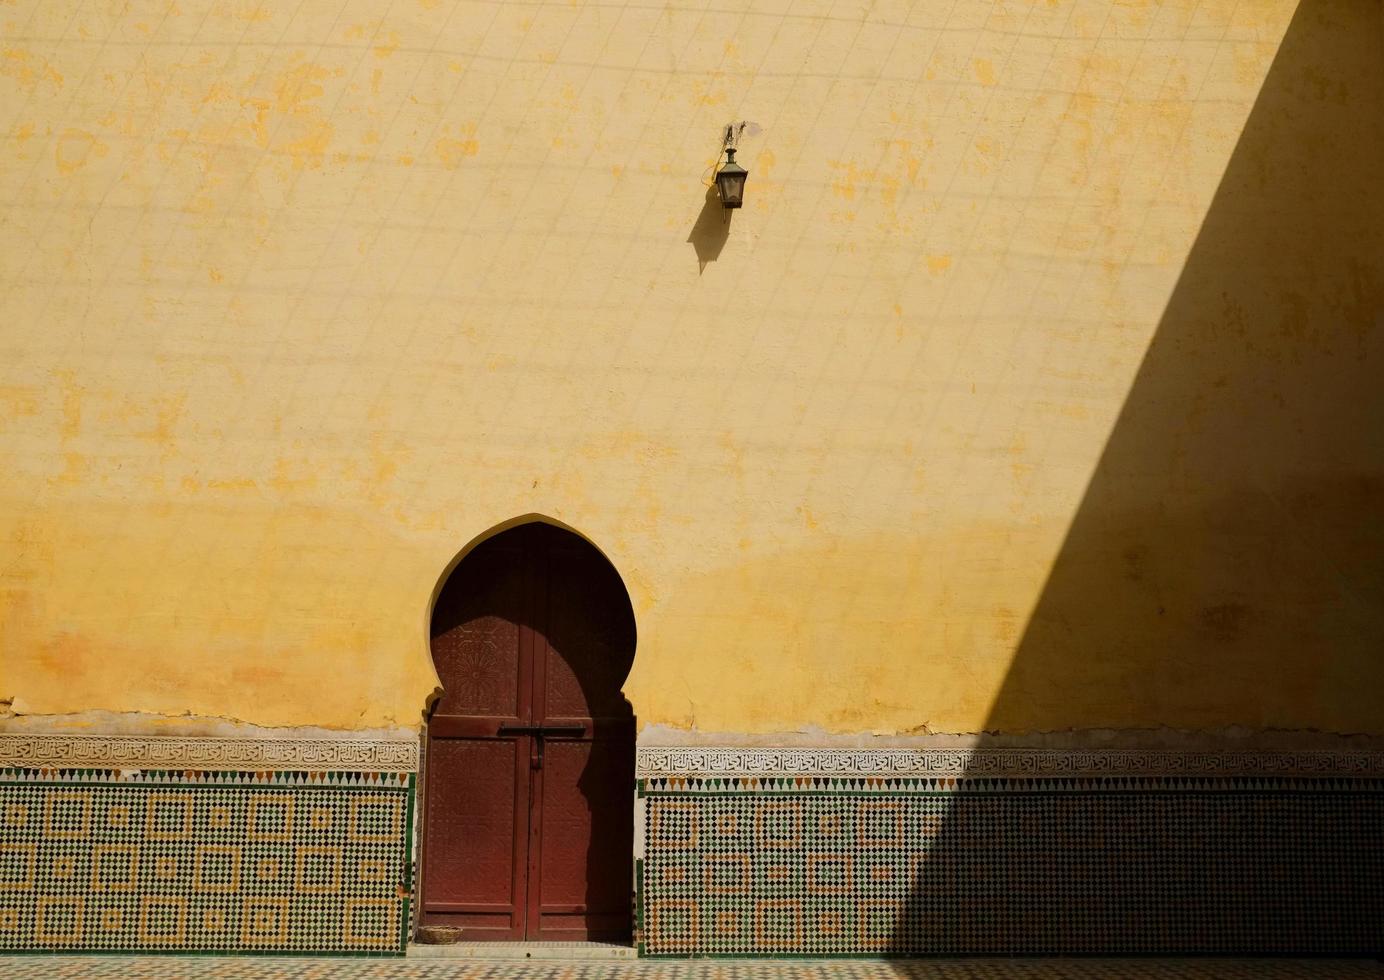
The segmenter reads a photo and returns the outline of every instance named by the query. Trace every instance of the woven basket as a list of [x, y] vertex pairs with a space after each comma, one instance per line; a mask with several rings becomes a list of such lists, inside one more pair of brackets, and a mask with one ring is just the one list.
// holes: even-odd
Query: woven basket
[[442, 925], [425, 925], [419, 927], [417, 933], [417, 941], [422, 944], [436, 945], [457, 943], [461, 940], [462, 931], [459, 927]]

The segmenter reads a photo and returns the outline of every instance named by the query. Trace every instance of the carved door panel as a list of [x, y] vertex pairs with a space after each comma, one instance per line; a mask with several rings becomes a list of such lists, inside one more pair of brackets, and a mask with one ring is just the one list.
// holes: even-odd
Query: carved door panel
[[425, 924], [459, 925], [470, 938], [523, 939], [526, 916], [526, 873], [531, 735], [505, 732], [531, 723], [532, 631], [522, 623], [531, 580], [520, 544], [498, 538], [475, 550], [449, 579], [434, 611], [432, 653], [445, 690], [429, 723], [425, 778], [426, 796], [422, 917]]
[[448, 579], [434, 611], [432, 650], [445, 692], [430, 722], [426, 762], [421, 922], [460, 925], [467, 939], [624, 940], [630, 933], [634, 719], [619, 689], [632, 661], [635, 640], [632, 612], [619, 575], [595, 549], [574, 535], [543, 525], [524, 525], [480, 544]]
[[620, 688], [631, 662], [635, 638], [626, 592], [615, 570], [593, 548], [574, 536], [552, 536], [546, 550], [548, 575], [543, 634], [535, 644], [534, 711], [547, 730], [571, 732], [546, 738], [544, 763], [531, 788], [536, 805], [530, 871], [530, 936], [553, 941], [592, 939], [619, 941], [629, 938], [632, 870], [632, 784], [634, 764], [634, 719]]

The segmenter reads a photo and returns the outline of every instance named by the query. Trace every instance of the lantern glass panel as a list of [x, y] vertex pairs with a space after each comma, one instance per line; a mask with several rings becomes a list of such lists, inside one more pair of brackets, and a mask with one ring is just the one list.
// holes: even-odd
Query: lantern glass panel
[[728, 208], [737, 208], [742, 206], [744, 186], [746, 174], [742, 172], [738, 174], [722, 174], [717, 176], [717, 181], [723, 205]]
[[726, 165], [715, 175], [718, 189], [724, 208], [738, 208], [742, 206], [745, 181], [749, 173], [735, 162], [735, 149], [728, 148]]

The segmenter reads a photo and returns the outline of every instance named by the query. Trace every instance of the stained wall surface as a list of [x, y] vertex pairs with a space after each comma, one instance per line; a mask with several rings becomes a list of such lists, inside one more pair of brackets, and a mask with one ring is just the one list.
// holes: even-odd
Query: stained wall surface
[[[415, 724], [435, 681], [427, 650], [428, 604], [448, 563], [486, 530], [530, 513], [568, 524], [602, 548], [626, 579], [640, 631], [629, 695], [642, 722], [710, 731], [964, 732], [992, 728], [1269, 727], [1381, 732], [1379, 500], [1384, 458], [1377, 393], [1384, 284], [1381, 112], [1384, 107], [1384, 11], [1371, 0], [948, 0], [942, 3], [492, 3], [443, 0], [83, 4], [34, 1], [0, 4], [0, 694], [17, 716], [107, 710], [347, 729]], [[708, 188], [728, 122], [750, 174], [744, 209], [726, 218]], [[1314, 141], [1284, 155], [1281, 141], [1304, 131]], [[1272, 68], [1284, 96], [1260, 101]], [[1254, 252], [1267, 230], [1287, 251]], [[1049, 682], [1069, 662], [1079, 683]]]

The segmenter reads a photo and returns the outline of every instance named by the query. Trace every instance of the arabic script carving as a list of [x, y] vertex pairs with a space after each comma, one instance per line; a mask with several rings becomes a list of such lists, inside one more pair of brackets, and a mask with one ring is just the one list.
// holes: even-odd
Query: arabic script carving
[[0, 733], [0, 766], [30, 768], [224, 769], [254, 771], [261, 770], [416, 772], [420, 749], [416, 740], [254, 739], [246, 738], [21, 734]]
[[684, 747], [640, 747], [637, 753], [637, 777], [742, 775], [968, 777], [977, 778], [1012, 776], [1257, 776], [1363, 776], [1384, 774], [1383, 752], [1314, 750], [1294, 751], [1072, 750], [1032, 749], [856, 749]]

